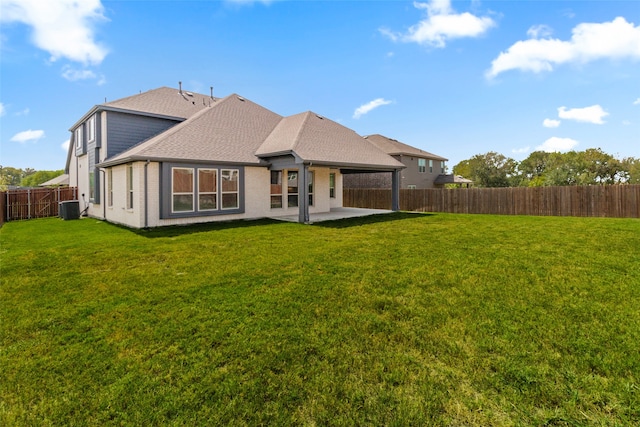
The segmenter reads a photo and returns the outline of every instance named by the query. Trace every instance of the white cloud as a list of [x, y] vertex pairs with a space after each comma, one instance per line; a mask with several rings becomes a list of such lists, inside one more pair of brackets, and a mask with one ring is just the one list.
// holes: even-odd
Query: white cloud
[[545, 141], [542, 145], [536, 147], [536, 151], [555, 152], [564, 152], [569, 151], [579, 144], [579, 142], [571, 138], [551, 137]]
[[61, 144], [61, 147], [65, 152], [68, 151], [70, 142], [70, 139], [67, 139], [66, 141]]
[[74, 69], [66, 65], [63, 69], [62, 77], [70, 81], [73, 81], [89, 79], [95, 79], [97, 76], [93, 71], [84, 69], [80, 70]]
[[545, 25], [537, 25], [529, 28], [527, 32], [527, 34], [530, 38], [535, 39], [542, 37], [550, 37], [553, 31], [552, 30], [549, 26]]
[[529, 152], [530, 148], [528, 145], [527, 147], [515, 149], [512, 149], [512, 152], [518, 154], [525, 153]]
[[562, 121], [551, 119], [544, 119], [543, 124], [544, 127], [549, 128], [556, 128], [560, 126], [561, 122]]
[[44, 137], [44, 130], [33, 130], [29, 129], [29, 130], [18, 133], [11, 138], [11, 140], [16, 142], [23, 143], [30, 141], [36, 141]]
[[454, 38], [477, 37], [483, 34], [496, 24], [490, 17], [478, 17], [468, 12], [456, 13], [451, 7], [450, 0], [432, 0], [427, 3], [414, 2], [414, 8], [426, 10], [427, 17], [409, 28], [406, 33], [395, 33], [388, 29], [382, 27], [379, 31], [393, 41], [414, 42], [420, 44], [441, 48], [445, 47], [447, 41]]
[[0, 102], [0, 117], [4, 116], [6, 112], [6, 109], [3, 103]]
[[374, 109], [384, 105], [392, 104], [392, 101], [386, 100], [383, 98], [378, 98], [367, 103], [362, 105], [355, 110], [353, 116], [354, 119], [359, 119], [361, 116], [366, 114]]
[[17, 116], [25, 116], [29, 114], [30, 113], [30, 109], [28, 107], [22, 110], [14, 114]]
[[633, 105], [640, 105], [640, 98], [637, 98], [633, 103]]
[[[544, 71], [552, 71], [554, 66], [566, 63], [585, 63], [600, 59], [621, 59], [625, 58], [640, 59], [640, 27], [628, 22], [623, 17], [619, 17], [610, 22], [600, 23], [582, 23], [573, 28], [570, 41], [547, 38], [539, 39], [534, 37], [524, 41], [518, 41], [492, 61], [491, 68], [486, 73], [486, 77], [490, 79], [503, 72], [515, 69], [537, 73]], [[530, 29], [529, 36], [533, 35]], [[538, 30], [535, 35], [541, 34]]]
[[604, 124], [603, 117], [609, 116], [609, 113], [603, 110], [601, 106], [597, 104], [589, 107], [568, 109], [565, 106], [558, 108], [558, 116], [563, 119], [574, 120], [580, 122], [584, 122], [596, 124]]
[[19, 22], [31, 27], [33, 31], [32, 40], [37, 47], [50, 53], [52, 62], [62, 58], [86, 64], [100, 64], [107, 53], [107, 49], [97, 43], [94, 39], [94, 25], [98, 22], [106, 20], [103, 7], [100, 0], [1, 0], [3, 12], [0, 21], [5, 22]]

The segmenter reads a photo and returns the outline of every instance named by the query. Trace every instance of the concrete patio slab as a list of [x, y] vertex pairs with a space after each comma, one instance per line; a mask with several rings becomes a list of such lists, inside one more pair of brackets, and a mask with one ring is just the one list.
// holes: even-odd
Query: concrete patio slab
[[[318, 213], [310, 213], [309, 223], [311, 224], [325, 221], [329, 221], [350, 218], [360, 217], [372, 215], [392, 213], [392, 210], [373, 209], [355, 208], [343, 207], [341, 208], [335, 208], [330, 210], [330, 212]], [[298, 215], [289, 215], [287, 216], [279, 216], [269, 217], [272, 219], [290, 222], [298, 222]]]

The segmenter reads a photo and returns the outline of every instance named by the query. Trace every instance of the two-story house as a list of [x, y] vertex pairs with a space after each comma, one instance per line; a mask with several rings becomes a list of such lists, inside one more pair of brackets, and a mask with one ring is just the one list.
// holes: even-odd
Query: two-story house
[[309, 111], [291, 116], [283, 117], [236, 94], [221, 98], [165, 87], [94, 106], [71, 127], [71, 141], [66, 164], [70, 185], [79, 187], [81, 209], [86, 215], [137, 228], [225, 220], [297, 215], [300, 222], [308, 222], [310, 213], [327, 212], [342, 205], [342, 185], [345, 176], [366, 171], [374, 171], [388, 175], [393, 194], [393, 209], [399, 208], [400, 171], [406, 166], [353, 131], [327, 118]]

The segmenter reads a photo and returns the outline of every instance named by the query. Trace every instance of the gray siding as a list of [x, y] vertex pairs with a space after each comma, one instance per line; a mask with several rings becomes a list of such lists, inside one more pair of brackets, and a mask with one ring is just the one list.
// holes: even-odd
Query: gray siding
[[[75, 154], [78, 157], [86, 154], [87, 150], [86, 144], [85, 127], [83, 122], [77, 128], [73, 129], [74, 139], [73, 137], [74, 142], [74, 146]], [[81, 133], [78, 135], [78, 129], [81, 129]], [[80, 142], [77, 141], [80, 139]]]
[[[419, 172], [419, 168], [418, 159], [421, 157], [402, 155], [393, 155], [394, 158], [406, 165], [406, 168], [400, 171], [400, 188], [407, 189], [411, 185], [418, 189], [424, 189], [435, 188], [435, 181], [439, 175], [445, 173], [441, 166], [441, 160], [433, 160], [433, 170], [430, 172], [429, 163], [429, 159], [425, 157], [425, 172]], [[388, 173], [377, 173], [369, 174], [363, 173], [361, 174], [351, 174], [343, 176], [343, 184], [344, 188], [391, 188], [392, 175]]]
[[109, 111], [107, 114], [107, 139], [106, 143], [107, 149], [107, 158], [114, 156], [145, 140], [158, 134], [179, 123], [178, 121], [114, 112]]

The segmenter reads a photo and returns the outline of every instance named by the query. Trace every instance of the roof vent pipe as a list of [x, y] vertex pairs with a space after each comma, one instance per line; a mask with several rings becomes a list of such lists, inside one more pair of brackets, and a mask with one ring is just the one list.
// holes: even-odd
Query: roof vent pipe
[[213, 86], [210, 86], [210, 95], [211, 99], [214, 99], [213, 94]]
[[182, 83], [183, 82], [179, 81], [179, 93], [182, 94]]

